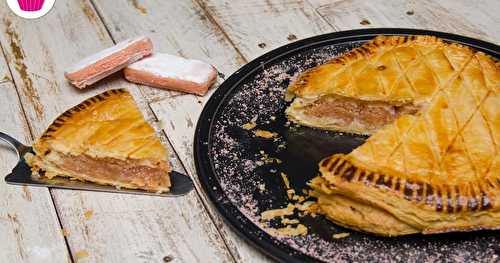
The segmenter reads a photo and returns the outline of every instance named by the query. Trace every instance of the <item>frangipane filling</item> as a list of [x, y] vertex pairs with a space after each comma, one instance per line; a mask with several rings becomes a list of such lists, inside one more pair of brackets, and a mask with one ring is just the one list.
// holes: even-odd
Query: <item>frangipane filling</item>
[[411, 103], [401, 104], [392, 104], [380, 101], [367, 101], [337, 96], [325, 96], [311, 103], [305, 104], [300, 110], [304, 116], [311, 117], [314, 119], [322, 119], [326, 123], [331, 123], [337, 126], [346, 127], [353, 125], [364, 127], [368, 131], [376, 130], [392, 122], [401, 115], [408, 114], [414, 115], [419, 111], [418, 107]]
[[[71, 155], [59, 154], [52, 152], [49, 158], [55, 167], [66, 172], [73, 177], [77, 174], [79, 179], [100, 183], [111, 184], [131, 188], [140, 187], [146, 189], [150, 189], [163, 188], [167, 189], [171, 186], [167, 165], [160, 163], [153, 166], [145, 165], [137, 160], [121, 160], [112, 158], [98, 159], [85, 155], [81, 155], [75, 156]], [[48, 165], [42, 163], [41, 165]]]

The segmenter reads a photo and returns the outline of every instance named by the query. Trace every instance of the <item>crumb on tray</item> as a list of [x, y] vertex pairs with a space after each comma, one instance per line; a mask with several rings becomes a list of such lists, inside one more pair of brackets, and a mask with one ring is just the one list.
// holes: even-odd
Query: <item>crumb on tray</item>
[[273, 209], [265, 211], [261, 213], [261, 219], [264, 220], [270, 220], [277, 217], [281, 217], [287, 215], [292, 215], [295, 209], [295, 206], [292, 204], [288, 204], [286, 208], [277, 209]]
[[255, 136], [267, 139], [270, 139], [275, 137], [279, 134], [276, 133], [264, 130], [255, 130], [254, 133]]
[[256, 122], [257, 120], [257, 116], [254, 116], [249, 123], [247, 123], [243, 125], [242, 126], [243, 129], [247, 130], [251, 130], [257, 126]]
[[269, 155], [262, 150], [259, 151], [259, 153], [263, 156], [259, 159], [264, 163], [262, 164], [270, 164], [274, 162], [278, 163], [276, 164], [281, 164], [282, 162], [281, 160], [277, 158], [269, 157]]
[[286, 188], [286, 189], [290, 189], [290, 185], [288, 177], [285, 173], [282, 172], [280, 173]]
[[305, 235], [309, 232], [308, 231], [307, 227], [302, 224], [299, 224], [295, 227], [293, 227], [289, 225], [283, 228], [273, 229], [267, 229], [269, 230], [271, 234], [285, 236], [294, 236]]
[[335, 239], [338, 239], [345, 238], [351, 235], [349, 234], [351, 233], [344, 232], [342, 233], [333, 234], [333, 236], [331, 236]]
[[281, 221], [281, 222], [283, 225], [296, 224], [300, 223], [301, 222], [297, 219], [295, 219], [283, 218]]

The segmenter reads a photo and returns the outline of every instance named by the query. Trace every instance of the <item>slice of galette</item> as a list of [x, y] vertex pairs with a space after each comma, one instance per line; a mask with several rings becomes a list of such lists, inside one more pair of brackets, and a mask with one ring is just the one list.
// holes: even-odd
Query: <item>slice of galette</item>
[[59, 116], [33, 146], [34, 154], [26, 158], [34, 173], [50, 178], [57, 176], [119, 187], [135, 189], [141, 189], [154, 192], [168, 192], [171, 185], [169, 175], [168, 153], [156, 135], [154, 130], [145, 120], [131, 96], [126, 90], [119, 89], [107, 91], [86, 100]]

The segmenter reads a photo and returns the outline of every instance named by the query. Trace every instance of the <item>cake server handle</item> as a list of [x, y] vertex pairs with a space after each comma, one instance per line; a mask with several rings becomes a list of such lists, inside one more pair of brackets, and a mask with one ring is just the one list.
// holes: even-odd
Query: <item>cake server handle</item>
[[14, 138], [9, 135], [2, 132], [0, 132], [0, 140], [2, 140], [6, 142], [8, 144], [15, 150], [18, 155], [19, 159], [26, 153], [30, 151], [31, 151], [31, 147], [25, 145], [20, 142]]

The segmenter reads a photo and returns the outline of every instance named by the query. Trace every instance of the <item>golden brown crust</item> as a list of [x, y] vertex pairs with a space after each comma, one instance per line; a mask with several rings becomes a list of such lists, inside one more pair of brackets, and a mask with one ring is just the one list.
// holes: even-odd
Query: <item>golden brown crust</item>
[[380, 235], [395, 236], [421, 232], [425, 234], [449, 232], [454, 231], [468, 231], [500, 228], [500, 218], [498, 196], [499, 183], [486, 186], [478, 182], [468, 184], [477, 192], [465, 191], [463, 187], [445, 185], [435, 185], [424, 178], [418, 179], [414, 181], [402, 179], [396, 176], [382, 174], [361, 169], [352, 164], [344, 155], [338, 154], [323, 160], [320, 164], [321, 176], [313, 179], [311, 186], [315, 191], [321, 210], [333, 221], [341, 225], [351, 228]]
[[[341, 203], [341, 197], [346, 198], [363, 213], [365, 204], [385, 212], [380, 216], [393, 217], [421, 233], [435, 233], [453, 231], [470, 231], [476, 229], [499, 229], [500, 222], [500, 63], [485, 54], [457, 44], [449, 44], [434, 37], [378, 37], [361, 48], [331, 62], [313, 69], [306, 77], [307, 81], [301, 83], [301, 78], [289, 89], [301, 100], [341, 93], [362, 100], [381, 100], [389, 103], [420, 102], [419, 112], [415, 115], [402, 115], [393, 122], [376, 131], [366, 142], [347, 155], [334, 155], [320, 163], [321, 179], [319, 184], [313, 184], [326, 209], [333, 211], [331, 202]], [[406, 81], [413, 92], [400, 92], [408, 87], [394, 85], [390, 88], [374, 89], [366, 95], [367, 90], [355, 89], [340, 85], [331, 79], [342, 78], [338, 73], [360, 62], [372, 65], [369, 61], [382, 61], [383, 56], [392, 52], [398, 53], [398, 65], [408, 64], [404, 74], [397, 75]], [[344, 225], [374, 233], [392, 235], [399, 233], [393, 229], [383, 230], [360, 224], [354, 214], [348, 218], [329, 213], [333, 221], [343, 221]], [[353, 77], [362, 79], [364, 83], [378, 83], [380, 75], [361, 70]], [[329, 81], [334, 85], [316, 86]], [[383, 71], [392, 69], [387, 63]], [[418, 79], [419, 86], [410, 82]], [[419, 58], [408, 56], [414, 52]], [[407, 234], [402, 226], [400, 234]], [[396, 94], [407, 94], [406, 98]], [[296, 116], [297, 110], [290, 115]]]
[[434, 36], [378, 36], [372, 40], [355, 49], [322, 65], [310, 69], [303, 73], [289, 86], [288, 91], [289, 95], [305, 98], [312, 98], [332, 94], [367, 100], [379, 100], [397, 102], [404, 102], [425, 99], [440, 87], [439, 79], [436, 79], [433, 71], [425, 61], [427, 57], [443, 60], [443, 65], [436, 65], [441, 70], [450, 72], [466, 62], [474, 53], [473, 49], [457, 44], [449, 44]]
[[147, 159], [153, 162], [167, 161], [167, 153], [165, 149], [157, 138], [154, 129], [146, 122], [137, 107], [131, 95], [125, 89], [116, 89], [107, 91], [86, 100], [62, 114], [52, 123], [34, 146], [35, 150], [42, 152], [47, 149], [54, 150], [64, 153], [75, 155], [83, 153], [96, 158], [110, 157], [122, 160], [130, 159]]
[[[444, 181], [439, 183], [424, 177], [413, 179], [405, 178], [388, 174], [374, 172], [360, 168], [355, 165], [344, 154], [337, 154], [320, 161], [320, 168], [323, 177], [330, 183], [335, 185], [338, 180], [345, 182], [360, 183], [369, 187], [384, 188], [398, 195], [405, 200], [416, 203], [422, 203], [422, 205], [438, 212], [444, 211], [448, 213], [464, 213], [487, 210], [498, 208], [500, 204], [497, 200], [495, 190], [500, 187], [500, 177], [494, 176], [483, 178], [483, 180], [489, 183], [481, 185], [481, 181], [472, 178], [467, 181], [462, 181], [458, 184], [454, 185], [448, 184]], [[479, 191], [467, 191], [470, 189], [476, 189]]]
[[[91, 159], [99, 160], [114, 159], [118, 161], [134, 163], [141, 166], [161, 169], [165, 171], [167, 177], [169, 172], [168, 154], [165, 148], [161, 143], [154, 130], [145, 120], [130, 94], [125, 89], [116, 89], [107, 91], [86, 100], [65, 112], [54, 121], [40, 138], [33, 146], [38, 161], [34, 165], [43, 170], [48, 170], [51, 165], [57, 165], [57, 160], [50, 161], [46, 160], [52, 151], [62, 156], [85, 156]], [[118, 182], [116, 186], [129, 187]], [[168, 188], [169, 185], [161, 185], [162, 189]], [[100, 183], [97, 179], [92, 181]]]
[[348, 158], [360, 167], [378, 172], [398, 175], [405, 178], [426, 177], [431, 178], [434, 183], [448, 183], [457, 184], [496, 174], [500, 175], [500, 170], [498, 156], [500, 152], [500, 84], [500, 68], [496, 66], [491, 59], [480, 54], [476, 54], [463, 68], [460, 74], [452, 76], [447, 85], [429, 99], [429, 103], [420, 112], [417, 116], [405, 115], [397, 119], [394, 123], [383, 128], [370, 137], [367, 142], [350, 153]]
[[420, 231], [393, 216], [388, 212], [369, 203], [351, 199], [350, 197], [337, 193], [331, 190], [322, 177], [315, 177], [310, 184], [316, 190], [310, 193], [318, 198], [317, 204], [324, 215], [332, 221], [339, 225], [349, 228], [364, 232], [368, 232], [379, 235], [388, 236], [395, 236], [399, 235], [419, 233]]

